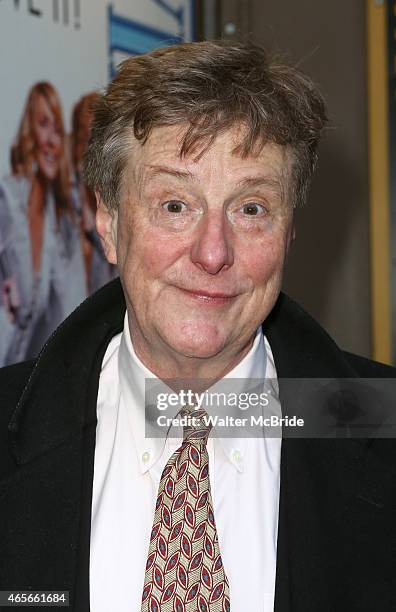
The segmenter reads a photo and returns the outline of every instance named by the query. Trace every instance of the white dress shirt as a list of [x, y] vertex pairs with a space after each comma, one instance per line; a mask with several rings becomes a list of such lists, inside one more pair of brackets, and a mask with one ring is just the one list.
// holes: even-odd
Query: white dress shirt
[[[140, 612], [145, 572], [145, 567], [160, 477], [167, 460], [180, 445], [181, 440], [176, 438], [146, 438], [144, 407], [145, 378], [156, 378], [136, 356], [130, 338], [127, 317], [125, 317], [124, 331], [112, 339], [105, 354], [100, 377], [97, 407], [98, 419], [95, 450], [90, 557], [90, 612]], [[221, 438], [209, 437], [208, 444], [210, 482], [221, 556], [229, 582], [231, 612], [273, 612], [275, 581], [279, 499], [281, 438]], [[243, 360], [226, 376], [232, 378], [277, 378], [271, 348], [259, 327], [253, 346]]]

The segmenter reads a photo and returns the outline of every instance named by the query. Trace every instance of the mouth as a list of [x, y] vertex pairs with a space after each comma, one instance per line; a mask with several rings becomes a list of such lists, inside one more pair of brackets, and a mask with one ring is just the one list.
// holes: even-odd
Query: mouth
[[214, 305], [219, 305], [228, 304], [237, 297], [238, 294], [233, 294], [221, 292], [211, 292], [204, 290], [197, 289], [189, 290], [183, 288], [177, 287], [180, 291], [190, 298], [196, 302], [203, 304]]
[[45, 161], [49, 163], [54, 163], [57, 161], [57, 157], [54, 154], [50, 153], [42, 153], [42, 156]]

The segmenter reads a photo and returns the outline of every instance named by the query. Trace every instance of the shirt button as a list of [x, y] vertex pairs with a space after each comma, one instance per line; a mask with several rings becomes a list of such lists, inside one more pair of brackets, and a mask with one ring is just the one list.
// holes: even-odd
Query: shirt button
[[145, 464], [146, 463], [149, 461], [150, 457], [150, 453], [146, 451], [142, 455], [142, 460]]
[[231, 456], [233, 461], [237, 463], [239, 463], [241, 460], [241, 454], [239, 450], [235, 449], [234, 451], [233, 449]]

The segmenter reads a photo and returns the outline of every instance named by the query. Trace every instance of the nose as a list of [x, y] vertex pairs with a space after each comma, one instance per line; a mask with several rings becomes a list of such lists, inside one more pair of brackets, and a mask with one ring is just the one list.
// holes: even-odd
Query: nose
[[222, 211], [215, 211], [213, 212], [207, 212], [203, 217], [197, 229], [197, 233], [191, 249], [191, 259], [193, 263], [204, 271], [213, 275], [232, 266], [234, 259], [231, 230], [228, 226]]

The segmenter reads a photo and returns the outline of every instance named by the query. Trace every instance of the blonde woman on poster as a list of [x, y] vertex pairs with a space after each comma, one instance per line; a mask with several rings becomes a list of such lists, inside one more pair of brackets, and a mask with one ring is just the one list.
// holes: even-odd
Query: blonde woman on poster
[[70, 178], [65, 142], [65, 135], [60, 100], [54, 87], [49, 82], [41, 82], [34, 85], [30, 90], [18, 132], [16, 142], [11, 151], [12, 174], [0, 182], [0, 278], [2, 282], [2, 304], [0, 338], [1, 349], [0, 358], [6, 364], [33, 357], [37, 354], [48, 336], [59, 323], [85, 296], [85, 289], [79, 228], [73, 218]]

